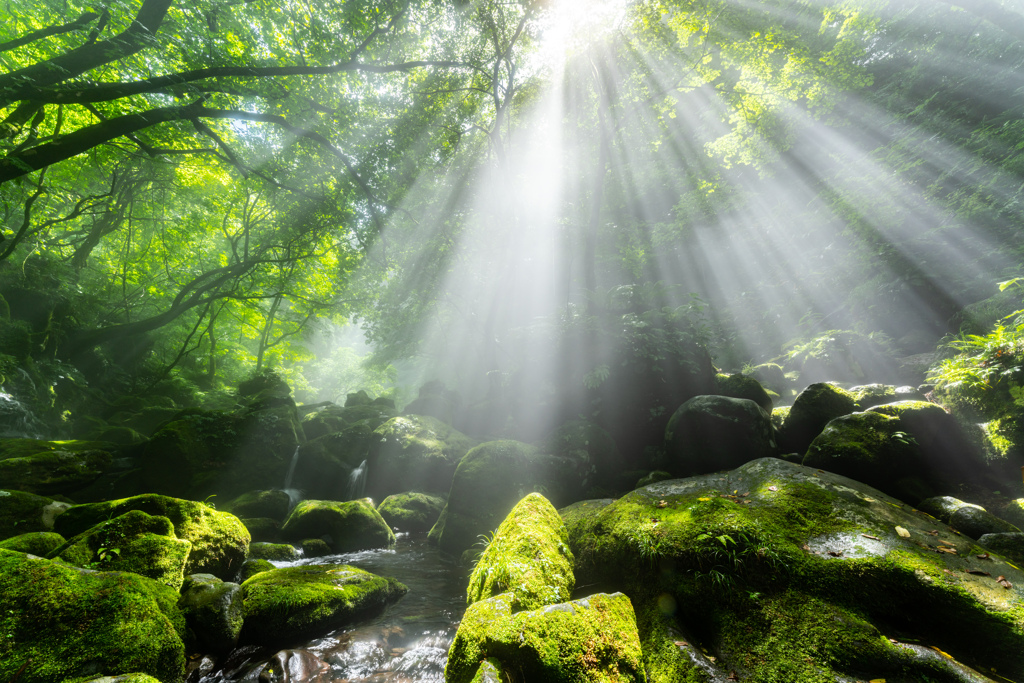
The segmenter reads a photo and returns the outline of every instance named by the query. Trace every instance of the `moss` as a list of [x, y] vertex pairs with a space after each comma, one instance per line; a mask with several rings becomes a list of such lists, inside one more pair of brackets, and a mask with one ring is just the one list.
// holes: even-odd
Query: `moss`
[[[111, 466], [113, 457], [109, 449], [114, 444], [86, 442], [32, 442], [47, 446], [42, 450], [37, 450], [21, 457], [11, 457], [9, 453], [21, 450], [10, 445], [5, 449], [6, 457], [0, 460], [0, 479], [11, 488], [42, 495], [50, 495], [71, 493], [90, 484]], [[83, 448], [84, 443], [90, 443], [94, 448]], [[103, 445], [103, 450], [94, 446]]]
[[716, 393], [722, 396], [752, 400], [768, 413], [772, 413], [773, 401], [769, 395], [756, 378], [741, 374], [730, 374], [718, 373], [715, 379]]
[[259, 559], [249, 559], [244, 562], [240, 572], [239, 581], [243, 582], [262, 572], [272, 570], [276, 568], [269, 560]]
[[777, 430], [781, 429], [791, 410], [791, 406], [781, 406], [773, 408], [771, 415], [771, 422], [774, 428]]
[[245, 518], [240, 520], [246, 528], [249, 533], [252, 542], [264, 542], [277, 543], [281, 541], [281, 522], [271, 518]]
[[88, 572], [6, 550], [0, 550], [0, 592], [3, 596], [3, 608], [0, 612], [0, 679], [59, 683], [67, 679], [100, 671], [109, 675], [133, 672], [146, 673], [166, 683], [175, 683], [184, 679], [185, 651], [183, 641], [185, 626], [184, 618], [176, 606], [177, 592], [152, 580], [130, 573]]
[[303, 556], [308, 558], [328, 556], [332, 554], [330, 547], [326, 542], [318, 538], [311, 539], [302, 539], [301, 545]]
[[691, 398], [676, 410], [669, 421], [665, 434], [668, 462], [667, 469], [677, 476], [709, 472], [737, 466], [753, 459], [775, 455], [778, 450], [769, 414], [753, 401], [714, 395], [702, 395]]
[[0, 548], [31, 554], [43, 557], [65, 543], [65, 539], [59, 534], [52, 532], [31, 532], [0, 541]]
[[376, 615], [407, 593], [407, 588], [395, 579], [381, 577], [347, 565], [306, 565], [271, 570], [257, 574], [242, 584], [245, 623], [242, 630], [241, 641], [279, 646], [352, 624], [361, 619]]
[[376, 442], [372, 448], [366, 493], [381, 499], [393, 493], [414, 490], [436, 493], [447, 492], [458, 463], [474, 444], [470, 438], [438, 419], [423, 415], [406, 415], [390, 419], [374, 431]]
[[224, 582], [209, 574], [196, 574], [189, 577], [182, 589], [178, 605], [185, 615], [187, 623], [194, 634], [202, 651], [206, 653], [225, 653], [237, 644], [243, 624], [243, 604], [240, 586], [234, 583]]
[[143, 494], [127, 498], [72, 507], [58, 518], [54, 529], [66, 536], [78, 534], [100, 522], [123, 514], [131, 510], [138, 510], [154, 516], [166, 517], [172, 522], [176, 536], [191, 543], [192, 547], [185, 573], [211, 573], [223, 579], [230, 579], [237, 572], [245, 558], [250, 540], [249, 532], [239, 519], [230, 513], [220, 512], [203, 503], [153, 494]]
[[394, 534], [369, 500], [365, 499], [344, 502], [309, 500], [301, 501], [290, 514], [282, 528], [284, 538], [295, 541], [313, 537], [329, 537], [328, 543], [334, 552], [345, 552], [367, 549], [389, 547], [395, 543]]
[[825, 427], [833, 419], [854, 412], [857, 408], [855, 395], [837, 386], [827, 383], [815, 383], [805, 388], [796, 398], [778, 433], [780, 449], [784, 452], [804, 453], [811, 442]]
[[116, 676], [104, 676], [97, 678], [93, 677], [72, 679], [63, 683], [163, 683], [155, 678], [146, 674], [140, 673], [130, 673]]
[[[658, 596], [646, 595], [641, 598], [640, 606], [636, 610], [637, 623], [643, 657], [644, 669], [651, 682], [696, 683], [708, 683], [712, 680], [720, 680], [723, 676], [713, 679], [705, 669], [694, 662], [705, 659], [698, 648], [678, 632], [677, 625], [670, 615], [676, 601], [665, 593]], [[709, 662], [701, 661], [709, 669], [713, 668]]]
[[569, 549], [566, 528], [558, 513], [544, 497], [534, 492], [523, 498], [512, 510], [496, 531], [470, 576], [467, 597], [469, 604], [507, 591], [512, 594], [512, 610], [531, 609], [569, 600], [575, 584], [572, 553]]
[[902, 428], [900, 420], [877, 412], [865, 412], [843, 416], [831, 421], [821, 434], [809, 445], [802, 463], [807, 466], [826, 469], [879, 488], [893, 495], [902, 496], [899, 479], [923, 474], [917, 444]]
[[389, 495], [378, 507], [378, 511], [389, 526], [401, 531], [420, 532], [426, 532], [435, 524], [445, 504], [445, 499], [440, 496], [416, 492], [410, 492]]
[[229, 512], [241, 518], [271, 518], [280, 522], [287, 516], [290, 505], [290, 497], [285, 491], [274, 489], [251, 491], [243, 494], [224, 506], [224, 511]]
[[48, 527], [45, 520], [44, 511], [54, 503], [53, 499], [22, 491], [1, 489], [0, 494], [0, 538], [6, 538], [28, 532], [47, 531], [52, 530], [52, 516]]
[[503, 670], [501, 662], [494, 658], [488, 658], [481, 663], [470, 683], [501, 683], [509, 678]]
[[511, 596], [504, 594], [474, 603], [467, 609], [451, 647], [445, 673], [446, 683], [469, 683], [482, 660], [492, 657], [520, 673], [523, 680], [550, 681], [554, 683], [644, 681], [635, 615], [626, 595], [617, 594], [596, 594], [576, 601], [547, 606], [536, 610], [511, 613]]
[[49, 557], [58, 558], [72, 565], [95, 569], [132, 572], [155, 580], [176, 590], [181, 587], [191, 547], [190, 541], [176, 538], [170, 520], [160, 516], [152, 516], [138, 510], [132, 510], [111, 520], [103, 522], [72, 538], [50, 553]]
[[250, 544], [249, 555], [250, 559], [261, 559], [284, 562], [293, 561], [299, 559], [299, 553], [292, 545], [272, 543], [259, 542]]

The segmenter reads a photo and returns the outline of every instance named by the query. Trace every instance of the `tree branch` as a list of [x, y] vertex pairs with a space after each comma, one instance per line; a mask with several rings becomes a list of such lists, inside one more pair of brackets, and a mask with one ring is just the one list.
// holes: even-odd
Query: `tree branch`
[[74, 20], [66, 24], [59, 26], [53, 26], [28, 33], [21, 37], [4, 43], [0, 43], [0, 53], [12, 50], [45, 38], [70, 32], [83, 27], [91, 22], [101, 15], [89, 11], [85, 11]]

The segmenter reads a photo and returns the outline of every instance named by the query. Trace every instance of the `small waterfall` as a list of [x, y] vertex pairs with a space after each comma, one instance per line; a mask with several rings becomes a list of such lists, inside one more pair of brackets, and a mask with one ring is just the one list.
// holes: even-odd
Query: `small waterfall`
[[357, 468], [350, 473], [346, 495], [346, 500], [356, 500], [362, 498], [365, 488], [367, 468], [367, 461], [364, 459]]
[[33, 415], [29, 408], [11, 394], [0, 389], [0, 438], [23, 438], [44, 439], [43, 435], [47, 430], [44, 424]]
[[299, 458], [300, 446], [297, 446], [295, 450], [288, 469], [284, 482], [283, 489], [287, 491], [291, 488], [292, 481], [295, 469]]
[[288, 495], [289, 499], [288, 512], [291, 512], [302, 499], [303, 501], [303, 493], [301, 490], [293, 488], [281, 489]]

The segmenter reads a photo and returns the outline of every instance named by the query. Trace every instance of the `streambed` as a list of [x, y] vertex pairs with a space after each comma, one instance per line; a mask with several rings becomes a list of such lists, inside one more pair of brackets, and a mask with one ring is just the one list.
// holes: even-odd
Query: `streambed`
[[204, 658], [189, 677], [189, 683], [265, 682], [356, 683], [433, 683], [442, 681], [447, 652], [465, 608], [466, 570], [457, 566], [453, 559], [427, 543], [426, 534], [399, 533], [394, 548], [341, 554], [286, 563], [274, 562], [277, 567], [327, 563], [349, 564], [382, 576], [394, 577], [406, 585], [410, 591], [380, 617], [353, 628], [342, 629], [286, 650], [277, 650], [250, 646], [238, 648], [220, 661]]

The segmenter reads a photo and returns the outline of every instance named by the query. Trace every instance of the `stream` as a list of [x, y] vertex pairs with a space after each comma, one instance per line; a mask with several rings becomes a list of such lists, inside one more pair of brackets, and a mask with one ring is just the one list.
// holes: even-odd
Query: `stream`
[[189, 683], [259, 682], [266, 683], [441, 683], [448, 650], [465, 608], [466, 571], [457, 567], [452, 558], [427, 543], [426, 534], [399, 533], [394, 548], [341, 554], [273, 564], [280, 567], [308, 564], [339, 563], [349, 564], [382, 576], [394, 577], [406, 585], [410, 592], [378, 618], [353, 627], [341, 629], [291, 649], [278, 651], [252, 646], [239, 647], [219, 662], [205, 657], [188, 678]]

